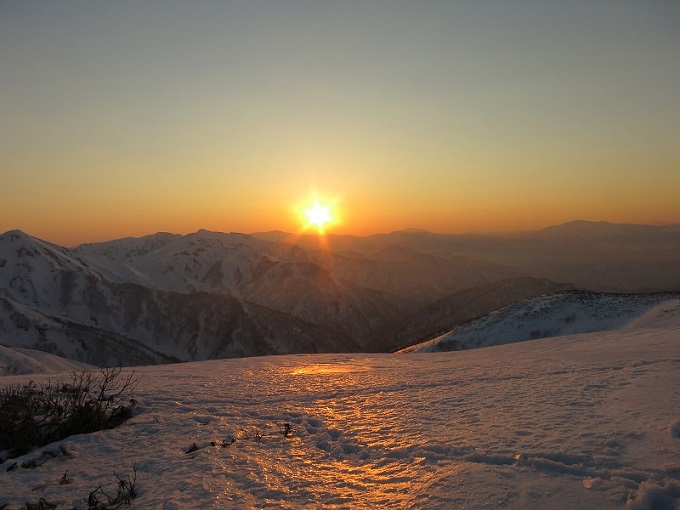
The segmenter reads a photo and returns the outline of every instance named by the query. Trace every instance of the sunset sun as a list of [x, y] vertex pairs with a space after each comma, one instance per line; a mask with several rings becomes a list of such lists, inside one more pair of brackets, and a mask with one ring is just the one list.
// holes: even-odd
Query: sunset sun
[[335, 219], [332, 210], [332, 204], [327, 203], [323, 203], [315, 199], [312, 203], [303, 208], [302, 211], [305, 223], [305, 228], [315, 228], [319, 233], [323, 233], [326, 228], [334, 223]]

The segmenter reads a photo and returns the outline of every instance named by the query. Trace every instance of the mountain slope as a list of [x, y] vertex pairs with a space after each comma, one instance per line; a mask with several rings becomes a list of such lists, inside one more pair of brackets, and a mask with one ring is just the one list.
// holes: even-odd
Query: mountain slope
[[565, 291], [529, 299], [504, 307], [485, 316], [454, 328], [449, 332], [433, 339], [401, 350], [400, 353], [431, 352], [462, 350], [550, 337], [618, 329], [632, 322], [651, 308], [661, 303], [667, 302], [676, 307], [680, 293], [629, 294], [602, 294], [583, 291]]
[[317, 236], [290, 237], [277, 232], [266, 239], [244, 234], [201, 231], [186, 235], [160, 233], [137, 239], [129, 238], [66, 249], [14, 230], [0, 236], [0, 343], [40, 349], [95, 364], [134, 364], [293, 352], [319, 352], [391, 350], [532, 294], [566, 288], [550, 282], [572, 282], [574, 287], [591, 289], [660, 290], [680, 288], [680, 239], [677, 228], [616, 225], [576, 222], [538, 232], [490, 236], [470, 235], [450, 236], [414, 230], [364, 237], [326, 235], [322, 244]]
[[101, 280], [101, 275], [80, 258], [72, 254], [66, 249], [30, 236], [20, 231], [11, 231], [0, 236], [0, 295], [13, 298], [21, 302], [44, 308], [50, 308], [63, 299], [63, 291], [80, 285], [86, 280]]
[[[339, 254], [332, 257], [329, 266], [334, 274], [357, 285], [370, 289], [399, 297], [407, 305], [408, 313], [412, 313], [438, 299], [459, 291], [488, 284], [518, 275], [517, 270], [496, 264], [459, 256], [418, 253], [408, 256], [393, 258], [395, 248], [390, 248], [385, 259], [376, 259], [345, 254]], [[386, 256], [384, 250], [374, 256]], [[412, 251], [404, 249], [403, 254]]]
[[67, 359], [41, 351], [26, 349], [13, 349], [0, 345], [0, 376], [22, 374], [45, 373], [73, 372], [83, 370], [91, 370], [97, 367]]
[[[564, 282], [570, 282], [579, 287], [601, 292], [643, 292], [674, 291], [680, 289], [680, 225], [627, 225], [585, 221], [576, 221], [536, 231], [502, 234], [464, 234], [448, 235], [423, 232], [401, 231], [364, 237], [342, 236], [328, 236], [328, 245], [334, 253], [354, 252], [374, 261], [384, 252], [389, 259], [390, 253], [414, 251], [439, 257], [459, 256], [512, 269], [515, 273], [506, 277], [524, 275]], [[304, 247], [312, 246], [314, 240], [307, 236], [285, 239]], [[460, 289], [451, 290], [440, 297]]]
[[[116, 283], [107, 279], [78, 255], [17, 231], [0, 236], [0, 280], [3, 284], [0, 294], [0, 342], [10, 346], [37, 349], [100, 366], [150, 364], [162, 362], [296, 352], [355, 351], [359, 348], [352, 339], [323, 326], [302, 320], [286, 313], [251, 304], [223, 293], [209, 294], [204, 292], [178, 293], [133, 283]], [[168, 247], [178, 240], [174, 237], [159, 248], [138, 255], [143, 257]], [[97, 253], [91, 251], [86, 255], [91, 258], [101, 256], [103, 246], [98, 246]], [[286, 248], [286, 253], [296, 253], [296, 248]], [[157, 286], [168, 286], [165, 280]], [[267, 247], [273, 253], [277, 248]]]
[[[196, 233], [172, 238], [155, 249], [131, 256], [126, 256], [125, 263], [135, 273], [145, 275], [153, 288], [182, 293], [206, 292], [213, 294], [234, 296], [246, 301], [288, 314], [300, 320], [323, 329], [333, 329], [350, 342], [359, 341], [366, 331], [393, 319], [401, 312], [398, 299], [344, 280], [324, 266], [324, 258], [317, 253], [310, 253], [296, 246], [276, 243], [241, 234], [226, 234], [201, 230]], [[92, 255], [91, 246], [77, 249]], [[101, 246], [96, 246], [98, 254], [105, 253]], [[348, 348], [348, 341], [342, 341], [342, 348]], [[320, 341], [324, 351], [329, 346]]]
[[376, 351], [393, 351], [433, 337], [456, 326], [490, 313], [502, 307], [530, 298], [559, 291], [574, 289], [573, 285], [554, 282], [546, 279], [527, 277], [516, 277], [457, 292], [438, 300], [414, 314], [405, 317], [397, 324], [373, 333], [380, 339]]
[[324, 325], [348, 338], [352, 338], [365, 348], [364, 341], [371, 342], [372, 338], [364, 339], [367, 332], [388, 322], [396, 320], [402, 312], [394, 297], [344, 281], [326, 269], [312, 263], [272, 263], [239, 289], [244, 298], [272, 309], [280, 310], [300, 319]]
[[78, 302], [77, 310], [90, 318], [86, 322], [69, 319], [67, 307], [60, 316], [39, 312], [7, 298], [0, 298], [0, 343], [15, 347], [34, 348], [72, 359], [100, 366], [134, 365], [295, 352], [355, 351], [359, 348], [350, 340], [333, 331], [310, 324], [283, 313], [226, 296], [201, 293], [186, 294], [155, 290], [129, 284], [104, 284], [86, 288], [91, 298]]

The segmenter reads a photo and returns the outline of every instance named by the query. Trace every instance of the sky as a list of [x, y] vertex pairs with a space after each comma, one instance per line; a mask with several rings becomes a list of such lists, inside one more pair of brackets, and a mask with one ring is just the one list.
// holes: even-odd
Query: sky
[[202, 228], [227, 232], [300, 231], [304, 215], [299, 210], [315, 198], [331, 206], [336, 222], [327, 231], [363, 235], [412, 227], [445, 233], [503, 231], [539, 228], [576, 219], [632, 223], [680, 223], [680, 2], [673, 0], [574, 0], [567, 2], [539, 0], [422, 1], [374, 0], [77, 1], [0, 0], [0, 232], [17, 228], [52, 242], [68, 245], [164, 231], [188, 233]]

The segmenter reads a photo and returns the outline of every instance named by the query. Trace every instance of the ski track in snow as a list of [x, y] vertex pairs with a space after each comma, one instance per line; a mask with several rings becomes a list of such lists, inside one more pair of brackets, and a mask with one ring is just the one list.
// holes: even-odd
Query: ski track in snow
[[[44, 449], [62, 444], [74, 457], [57, 457], [34, 469], [6, 470], [14, 460], [0, 464], [0, 503], [17, 509], [42, 497], [61, 508], [84, 508], [88, 493], [100, 485], [115, 495], [115, 472], [127, 476], [136, 463], [138, 496], [130, 508], [505, 508], [519, 509], [616, 508], [677, 508], [680, 501], [680, 350], [680, 308], [676, 302], [673, 307], [657, 308], [636, 326], [615, 331], [568, 336], [452, 353], [397, 355], [299, 355], [214, 361], [138, 368], [136, 372], [143, 376], [136, 393], [139, 404], [135, 417], [117, 429], [72, 437]], [[8, 376], [1, 380], [9, 384], [29, 381], [29, 376]], [[74, 483], [60, 486], [59, 480], [66, 470]], [[231, 438], [236, 440], [229, 448], [210, 444]], [[41, 453], [37, 450], [15, 460], [20, 463]], [[284, 437], [283, 423], [292, 425], [292, 436]], [[199, 450], [185, 453], [194, 442]]]

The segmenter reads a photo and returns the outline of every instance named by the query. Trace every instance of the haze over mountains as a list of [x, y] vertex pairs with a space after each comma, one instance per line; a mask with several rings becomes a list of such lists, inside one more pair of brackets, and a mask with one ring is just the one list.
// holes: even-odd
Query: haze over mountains
[[425, 340], [466, 321], [527, 298], [569, 289], [603, 292], [655, 292], [680, 290], [680, 226], [619, 225], [578, 221], [537, 231], [508, 235], [444, 235], [412, 230], [364, 237], [328, 235], [320, 245], [318, 236], [294, 236], [277, 232], [250, 235], [201, 231], [185, 236], [165, 233], [65, 248], [14, 230], [0, 236], [0, 343], [10, 347], [37, 349], [95, 365], [127, 365], [283, 353], [389, 351]]

